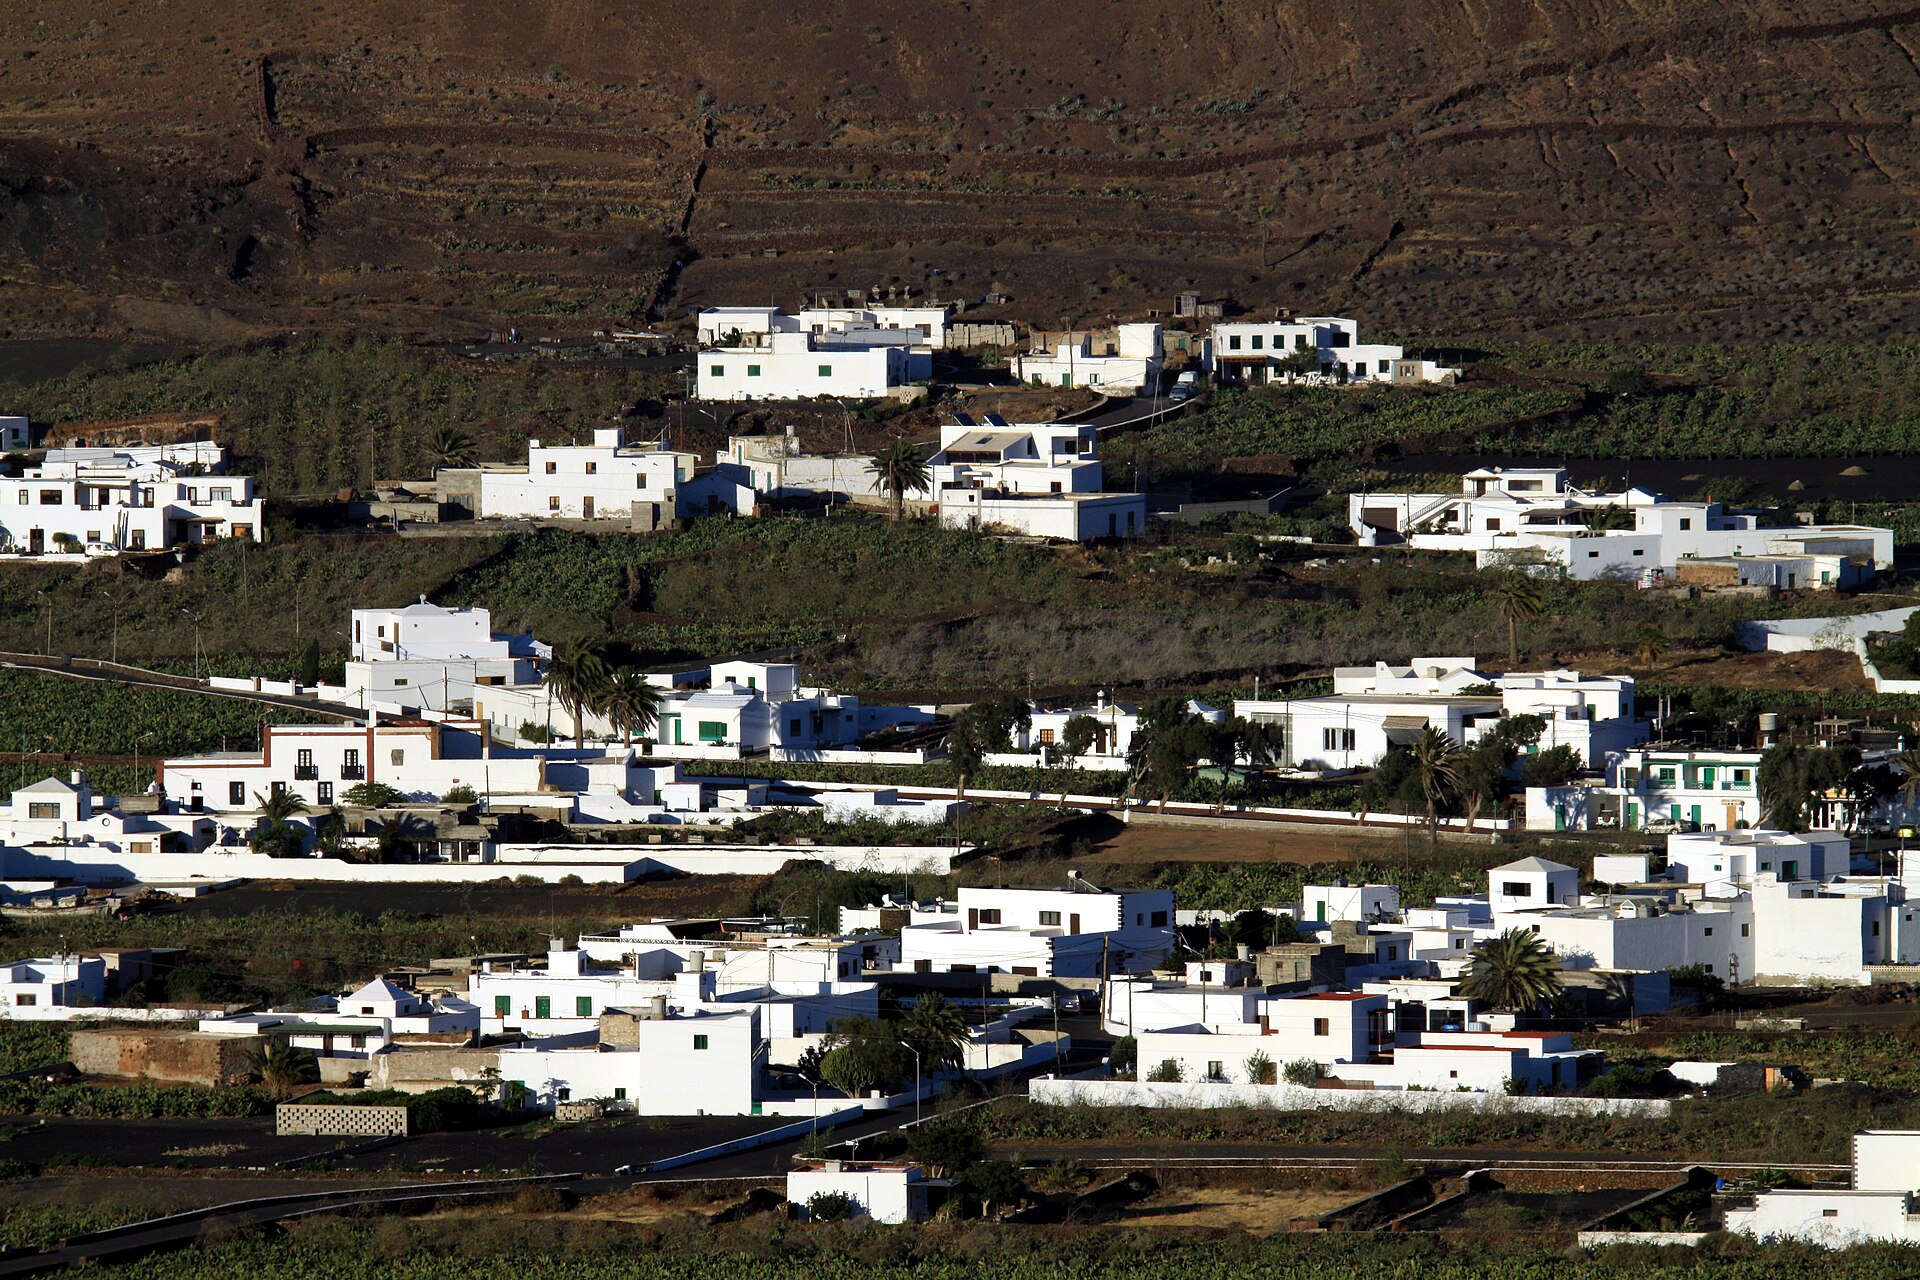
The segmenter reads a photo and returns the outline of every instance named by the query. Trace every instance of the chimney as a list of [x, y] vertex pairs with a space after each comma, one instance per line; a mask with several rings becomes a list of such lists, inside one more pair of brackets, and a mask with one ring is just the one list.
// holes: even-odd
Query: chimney
[[1249, 944], [1241, 943], [1236, 945], [1236, 954], [1239, 961], [1249, 961], [1251, 958], [1251, 948]]
[[665, 1020], [667, 1016], [667, 997], [663, 995], [656, 995], [651, 998], [648, 1017], [653, 1020]]
[[695, 950], [690, 953], [690, 966], [692, 972], [699, 973], [705, 970], [706, 954], [705, 950]]

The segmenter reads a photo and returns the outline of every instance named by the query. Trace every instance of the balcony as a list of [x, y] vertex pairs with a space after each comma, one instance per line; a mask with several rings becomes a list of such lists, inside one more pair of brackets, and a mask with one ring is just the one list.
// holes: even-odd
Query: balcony
[[340, 778], [344, 781], [359, 781], [364, 779], [365, 775], [363, 767], [358, 765], [342, 765]]
[[296, 781], [313, 781], [318, 779], [318, 770], [316, 766], [310, 765], [300, 765], [295, 767], [294, 774]]

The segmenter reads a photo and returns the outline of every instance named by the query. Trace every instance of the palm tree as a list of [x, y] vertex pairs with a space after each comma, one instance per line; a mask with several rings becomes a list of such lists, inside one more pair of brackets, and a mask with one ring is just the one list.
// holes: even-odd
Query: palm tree
[[575, 720], [576, 747], [584, 747], [585, 716], [588, 711], [598, 709], [606, 689], [610, 670], [603, 641], [584, 641], [574, 643], [552, 661], [547, 676], [550, 699], [557, 699]]
[[612, 672], [601, 695], [600, 708], [615, 728], [622, 732], [624, 745], [631, 747], [635, 734], [648, 735], [656, 729], [661, 698], [659, 690], [647, 680], [644, 673], [633, 667], [622, 667]]
[[1642, 630], [1636, 642], [1635, 649], [1636, 655], [1641, 665], [1649, 667], [1665, 652], [1666, 646], [1664, 638], [1658, 630], [1650, 627]]
[[1916, 802], [1920, 800], [1920, 750], [1907, 750], [1896, 755], [1890, 763], [1903, 774], [1895, 790], [1902, 800], [1902, 825], [1908, 825], [1906, 820]]
[[931, 992], [918, 998], [904, 1020], [903, 1039], [910, 1045], [920, 1050], [929, 1066], [958, 1065], [964, 1061], [963, 1047], [966, 1041], [965, 1020], [958, 1008], [948, 1002], [938, 992]]
[[1486, 587], [1486, 596], [1507, 624], [1509, 632], [1509, 670], [1518, 667], [1517, 629], [1519, 622], [1539, 616], [1545, 609], [1545, 593], [1539, 580], [1522, 570], [1508, 569]]
[[1628, 530], [1635, 527], [1635, 518], [1629, 509], [1621, 505], [1607, 504], [1587, 508], [1579, 517], [1581, 523], [1591, 530], [1598, 532]]
[[293, 1095], [302, 1084], [318, 1080], [316, 1057], [308, 1050], [294, 1047], [283, 1037], [271, 1041], [262, 1049], [249, 1054], [249, 1066], [260, 1078], [265, 1089], [274, 1100], [281, 1101]]
[[432, 825], [418, 815], [404, 814], [387, 821], [379, 827], [374, 852], [374, 861], [381, 864], [394, 864], [408, 860], [409, 853], [417, 860], [420, 846], [433, 838], [436, 832]]
[[1413, 766], [1425, 797], [1430, 838], [1430, 852], [1437, 854], [1437, 832], [1438, 802], [1441, 796], [1450, 793], [1458, 781], [1465, 754], [1451, 737], [1429, 725], [1410, 748]]
[[908, 492], [930, 490], [932, 482], [931, 471], [926, 459], [916, 445], [904, 440], [897, 440], [868, 454], [866, 460], [871, 466], [877, 485], [891, 495], [896, 520], [903, 518], [905, 497]]
[[1281, 752], [1281, 732], [1279, 726], [1264, 722], [1251, 721], [1235, 716], [1216, 727], [1213, 734], [1216, 765], [1221, 768], [1221, 782], [1216, 812], [1224, 813], [1236, 763], [1242, 762], [1250, 768], [1260, 768], [1272, 764]]
[[1507, 1010], [1529, 1012], [1549, 1003], [1562, 989], [1557, 960], [1539, 936], [1528, 929], [1515, 926], [1473, 948], [1460, 990], [1464, 996]]
[[276, 787], [268, 793], [255, 792], [254, 796], [259, 812], [259, 823], [249, 835], [249, 844], [257, 852], [264, 852], [273, 857], [295, 857], [300, 853], [304, 840], [299, 830], [289, 819], [307, 811], [308, 806], [298, 794], [283, 788]]
[[454, 427], [448, 426], [437, 430], [430, 439], [428, 449], [434, 470], [450, 467], [464, 467], [472, 464], [476, 444], [470, 436]]

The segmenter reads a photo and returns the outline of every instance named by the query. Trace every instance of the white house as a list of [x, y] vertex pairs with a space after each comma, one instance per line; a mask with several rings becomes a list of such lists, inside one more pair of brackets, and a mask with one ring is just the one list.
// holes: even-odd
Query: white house
[[871, 506], [890, 505], [892, 495], [881, 485], [869, 457], [856, 453], [806, 453], [801, 450], [797, 437], [790, 432], [783, 435], [730, 437], [726, 450], [715, 455], [718, 468], [738, 468], [757, 499], [772, 502], [806, 497]]
[[66, 781], [51, 777], [16, 789], [0, 811], [0, 845], [49, 846], [55, 849], [97, 848], [120, 853], [190, 852], [203, 848], [217, 837], [217, 825], [209, 819], [161, 811], [153, 813], [123, 811], [114, 799], [96, 797], [87, 773], [75, 770]]
[[1749, 1204], [1732, 1204], [1724, 1211], [1724, 1230], [1764, 1241], [1798, 1241], [1835, 1249], [1878, 1243], [1920, 1244], [1920, 1207], [1914, 1203], [1920, 1192], [1920, 1130], [1865, 1130], [1853, 1134], [1852, 1175], [1850, 1188], [1766, 1189], [1755, 1194]]
[[[1300, 378], [1353, 384], [1453, 382], [1461, 371], [1423, 360], [1408, 360], [1401, 345], [1360, 343], [1356, 320], [1333, 317], [1303, 317], [1296, 319], [1261, 321], [1222, 321], [1213, 325], [1210, 347], [1211, 371], [1218, 382], [1256, 384]], [[1280, 368], [1291, 355], [1312, 352], [1316, 369], [1303, 375]]]
[[1490, 903], [1495, 914], [1505, 911], [1569, 904], [1578, 899], [1579, 873], [1572, 867], [1535, 856], [1531, 856], [1491, 869], [1488, 874]]
[[1633, 679], [1625, 676], [1586, 676], [1570, 670], [1489, 674], [1477, 670], [1469, 657], [1416, 658], [1403, 667], [1380, 662], [1371, 667], [1335, 668], [1333, 694], [1297, 699], [1235, 700], [1235, 715], [1254, 721], [1282, 726], [1282, 763], [1298, 768], [1337, 771], [1371, 767], [1395, 745], [1411, 745], [1430, 727], [1469, 747], [1508, 716], [1537, 716], [1544, 722], [1537, 741], [1523, 749], [1530, 752], [1569, 746], [1587, 767], [1601, 768], [1647, 737], [1647, 726], [1636, 717]]
[[946, 347], [950, 308], [943, 306], [864, 305], [860, 306], [812, 306], [790, 313], [776, 307], [733, 306], [702, 309], [696, 316], [697, 342], [704, 347], [762, 345], [774, 332], [804, 333], [823, 338], [844, 339], [862, 343], [896, 343], [938, 351]]
[[[1709, 831], [1751, 827], [1762, 819], [1764, 806], [1757, 781], [1762, 754], [1755, 750], [1629, 749], [1607, 764], [1606, 785], [1526, 789], [1526, 826], [1536, 830], [1612, 828], [1637, 831], [1655, 819]], [[1813, 816], [1817, 826], [1846, 822], [1853, 806], [1849, 799], [1816, 802]]]
[[567, 1101], [599, 1100], [642, 1116], [755, 1115], [760, 1100], [765, 1048], [759, 1029], [759, 1010], [750, 1006], [731, 1011], [649, 1016], [635, 1022], [635, 1043], [576, 1046], [533, 1044], [500, 1050], [501, 1077], [526, 1088], [528, 1105], [545, 1111]]
[[96, 1006], [105, 997], [106, 963], [100, 956], [65, 953], [55, 957], [37, 958], [0, 964], [0, 1020], [44, 1018], [47, 1010]]
[[919, 972], [957, 973], [994, 972], [1044, 977], [1094, 977], [1150, 970], [1172, 951], [1174, 899], [1171, 891], [1153, 890], [1112, 892], [1073, 888], [997, 888], [961, 886], [956, 901], [930, 912], [916, 909], [901, 933], [901, 968]]
[[[1685, 502], [1639, 487], [1614, 492], [1584, 491], [1572, 485], [1561, 468], [1481, 468], [1465, 473], [1458, 493], [1358, 493], [1350, 496], [1350, 525], [1364, 546], [1403, 543], [1420, 550], [1472, 552], [1481, 567], [1538, 567], [1578, 581], [1607, 579], [1657, 585], [1675, 581], [1681, 565], [1753, 557], [1802, 557], [1810, 567], [1805, 576], [1791, 566], [1767, 570], [1767, 579], [1790, 589], [1856, 586], [1863, 574], [1838, 567], [1838, 560], [1859, 561], [1865, 576], [1894, 567], [1892, 530], [1851, 524], [1762, 527], [1760, 514], [1730, 510], [1721, 502]], [[1710, 585], [1738, 585], [1741, 576], [1703, 567], [1692, 579]], [[1625, 527], [1603, 528], [1603, 514]]]
[[998, 527], [1033, 536], [1072, 541], [1134, 536], [1144, 530], [1146, 518], [1145, 494], [1103, 492], [1104, 472], [1098, 457], [1097, 429], [1074, 423], [1013, 424], [996, 414], [987, 414], [983, 426], [964, 414], [956, 414], [954, 422], [942, 426], [940, 449], [928, 460], [934, 499], [942, 524], [954, 527]]
[[225, 450], [209, 442], [138, 448], [52, 450], [40, 464], [27, 467], [19, 477], [0, 476], [0, 547], [15, 554], [117, 554], [124, 551], [158, 550], [230, 538], [261, 542], [265, 536], [262, 506], [250, 477], [224, 475]]
[[1012, 357], [1012, 374], [1019, 381], [1034, 386], [1085, 387], [1104, 392], [1129, 395], [1158, 386], [1163, 360], [1163, 329], [1159, 323], [1133, 323], [1117, 325], [1112, 341], [1097, 340], [1091, 331], [1074, 335], [1046, 350], [1039, 349]]
[[26, 416], [12, 415], [0, 415], [0, 451], [9, 452], [23, 451], [31, 447], [31, 433], [29, 420]]
[[492, 633], [489, 612], [483, 608], [445, 608], [422, 599], [400, 608], [352, 610], [350, 660], [346, 663], [342, 702], [365, 709], [380, 707], [448, 712], [460, 707], [470, 714], [476, 690], [508, 685], [523, 686], [536, 683], [541, 662], [551, 657], [551, 648], [527, 636], [505, 636]]
[[481, 1026], [479, 1011], [471, 1003], [451, 996], [431, 1000], [378, 976], [343, 996], [322, 998], [303, 1008], [269, 1010], [204, 1018], [197, 1026], [204, 1033], [237, 1036], [266, 1034], [285, 1038], [295, 1048], [307, 1049], [322, 1059], [369, 1060], [404, 1043], [419, 1047], [461, 1047], [472, 1044]]
[[923, 1221], [929, 1217], [928, 1191], [933, 1187], [948, 1185], [946, 1180], [929, 1179], [922, 1168], [908, 1164], [875, 1164], [826, 1159], [796, 1168], [787, 1174], [786, 1195], [788, 1202], [804, 1210], [817, 1195], [842, 1195], [852, 1202], [856, 1214], [887, 1225]]
[[[1106, 690], [1101, 690], [1092, 704], [1050, 707], [1036, 703], [1029, 706], [1030, 725], [1013, 731], [1011, 751], [988, 753], [987, 762], [995, 764], [1062, 766], [1094, 770], [1126, 770], [1129, 766], [1128, 755], [1141, 722], [1143, 709], [1139, 704], [1111, 699]], [[1092, 722], [1092, 745], [1084, 754], [1068, 757], [1064, 748], [1070, 723], [1083, 718]], [[1191, 699], [1186, 703], [1189, 712], [1214, 725], [1225, 721], [1225, 711]]]
[[526, 464], [489, 464], [478, 467], [441, 469], [435, 477], [442, 500], [467, 505], [475, 518], [619, 522], [621, 527], [642, 531], [657, 530], [686, 514], [680, 490], [693, 480], [698, 456], [666, 449], [658, 442], [628, 444], [622, 427], [594, 428], [590, 444], [551, 444], [532, 438]]

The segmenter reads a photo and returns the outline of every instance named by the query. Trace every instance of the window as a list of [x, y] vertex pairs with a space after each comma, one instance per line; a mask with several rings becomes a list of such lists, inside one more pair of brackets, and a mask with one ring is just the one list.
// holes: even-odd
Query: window
[[725, 722], [701, 721], [698, 724], [698, 737], [701, 742], [708, 743], [724, 743], [727, 736], [727, 728]]
[[578, 996], [576, 1000], [576, 1017], [589, 1017], [593, 1015], [592, 996]]
[[1239, 351], [1242, 346], [1242, 338], [1238, 335], [1229, 335], [1228, 341], [1230, 350]]
[[1678, 522], [1678, 526], [1680, 530], [1685, 531], [1690, 530], [1691, 526], [1691, 518], [1681, 518]]
[[1712, 937], [1714, 932], [1713, 928], [1707, 926], [1703, 931], [1703, 937]]
[[1740, 936], [1745, 938], [1750, 936], [1750, 924], [1742, 924], [1740, 928]]
[[318, 783], [317, 801], [320, 805], [329, 806], [334, 803], [334, 784], [330, 781], [322, 781]]
[[1168, 913], [1164, 911], [1156, 911], [1151, 914], [1150, 922], [1152, 927], [1161, 928], [1167, 927], [1168, 923]]
[[818, 366], [818, 376], [823, 377], [832, 377], [832, 366], [828, 364], [823, 364]]
[[1225, 1074], [1223, 1061], [1209, 1060], [1207, 1070], [1208, 1079], [1215, 1080], [1224, 1079]]
[[40, 505], [62, 505], [62, 494], [57, 490], [41, 490], [40, 495]]
[[978, 919], [980, 924], [997, 925], [1002, 923], [1002, 915], [1000, 909], [989, 908], [978, 911]]
[[1827, 1208], [1822, 1210], [1822, 1214], [1823, 1218], [1837, 1218], [1839, 1214], [1838, 1208]]
[[561, 1087], [556, 1090], [556, 1097], [557, 1101], [564, 1102], [569, 1101], [571, 1097], [571, 1091], [570, 1087]]
[[392, 766], [397, 767], [404, 765], [404, 756], [405, 754], [403, 749], [393, 749], [390, 754], [390, 761]]
[[557, 471], [557, 462], [550, 460], [545, 462], [545, 474], [555, 474]]
[[556, 512], [560, 510], [561, 504], [560, 499], [558, 495], [550, 495], [548, 499], [549, 510]]
[[1458, 1070], [1449, 1070], [1449, 1079], [1458, 1079]]
[[1531, 896], [1532, 890], [1531, 885], [1526, 882], [1502, 882], [1502, 896], [1509, 897], [1526, 897]]
[[624, 1101], [627, 1097], [627, 1090], [623, 1085], [615, 1088], [614, 1093], [614, 1097], [616, 1101]]
[[59, 807], [57, 802], [29, 802], [29, 818], [33, 820], [57, 820], [59, 816]]
[[704, 1051], [708, 1049], [709, 1045], [709, 1039], [707, 1035], [703, 1034], [697, 1034], [693, 1036], [693, 1048], [697, 1051]]
[[210, 497], [213, 502], [232, 502], [232, 488], [216, 487], [211, 490]]
[[503, 1018], [509, 1015], [511, 1007], [510, 997], [506, 995], [496, 995], [494, 999], [494, 1015]]
[[229, 802], [234, 805], [244, 805], [247, 798], [245, 784], [237, 781], [229, 784]]
[[796, 735], [802, 733], [803, 722], [797, 718], [790, 721], [790, 726], [789, 733]]
[[1330, 1035], [1330, 1021], [1325, 1018], [1315, 1018], [1313, 1022], [1313, 1034], [1318, 1038]]
[[1264, 340], [1262, 335], [1256, 334], [1251, 336], [1251, 350], [1262, 350]]
[[1489, 518], [1486, 523], [1488, 531], [1499, 531], [1501, 527], [1501, 523], [1499, 518]]
[[1057, 911], [1040, 911], [1039, 916], [1039, 923], [1043, 926], [1059, 926], [1061, 922], [1061, 913]]
[[1390, 361], [1386, 359], [1382, 359], [1378, 361], [1378, 372], [1384, 375], [1390, 373]]
[[551, 1017], [551, 996], [536, 996], [534, 1014], [537, 1019], [546, 1019]]
[[1356, 739], [1356, 731], [1344, 728], [1323, 728], [1323, 750], [1348, 752], [1355, 749]]
[[587, 474], [597, 474], [597, 461], [588, 461], [585, 465], [585, 470]]
[[33, 1006], [37, 1004], [37, 995], [29, 993], [23, 993], [16, 996], [16, 1005], [21, 1006]]
[[724, 365], [719, 364], [710, 365], [710, 376], [717, 378], [725, 377], [725, 370]]
[[761, 374], [761, 366], [756, 364], [748, 364], [745, 374], [749, 377], [759, 377]]

